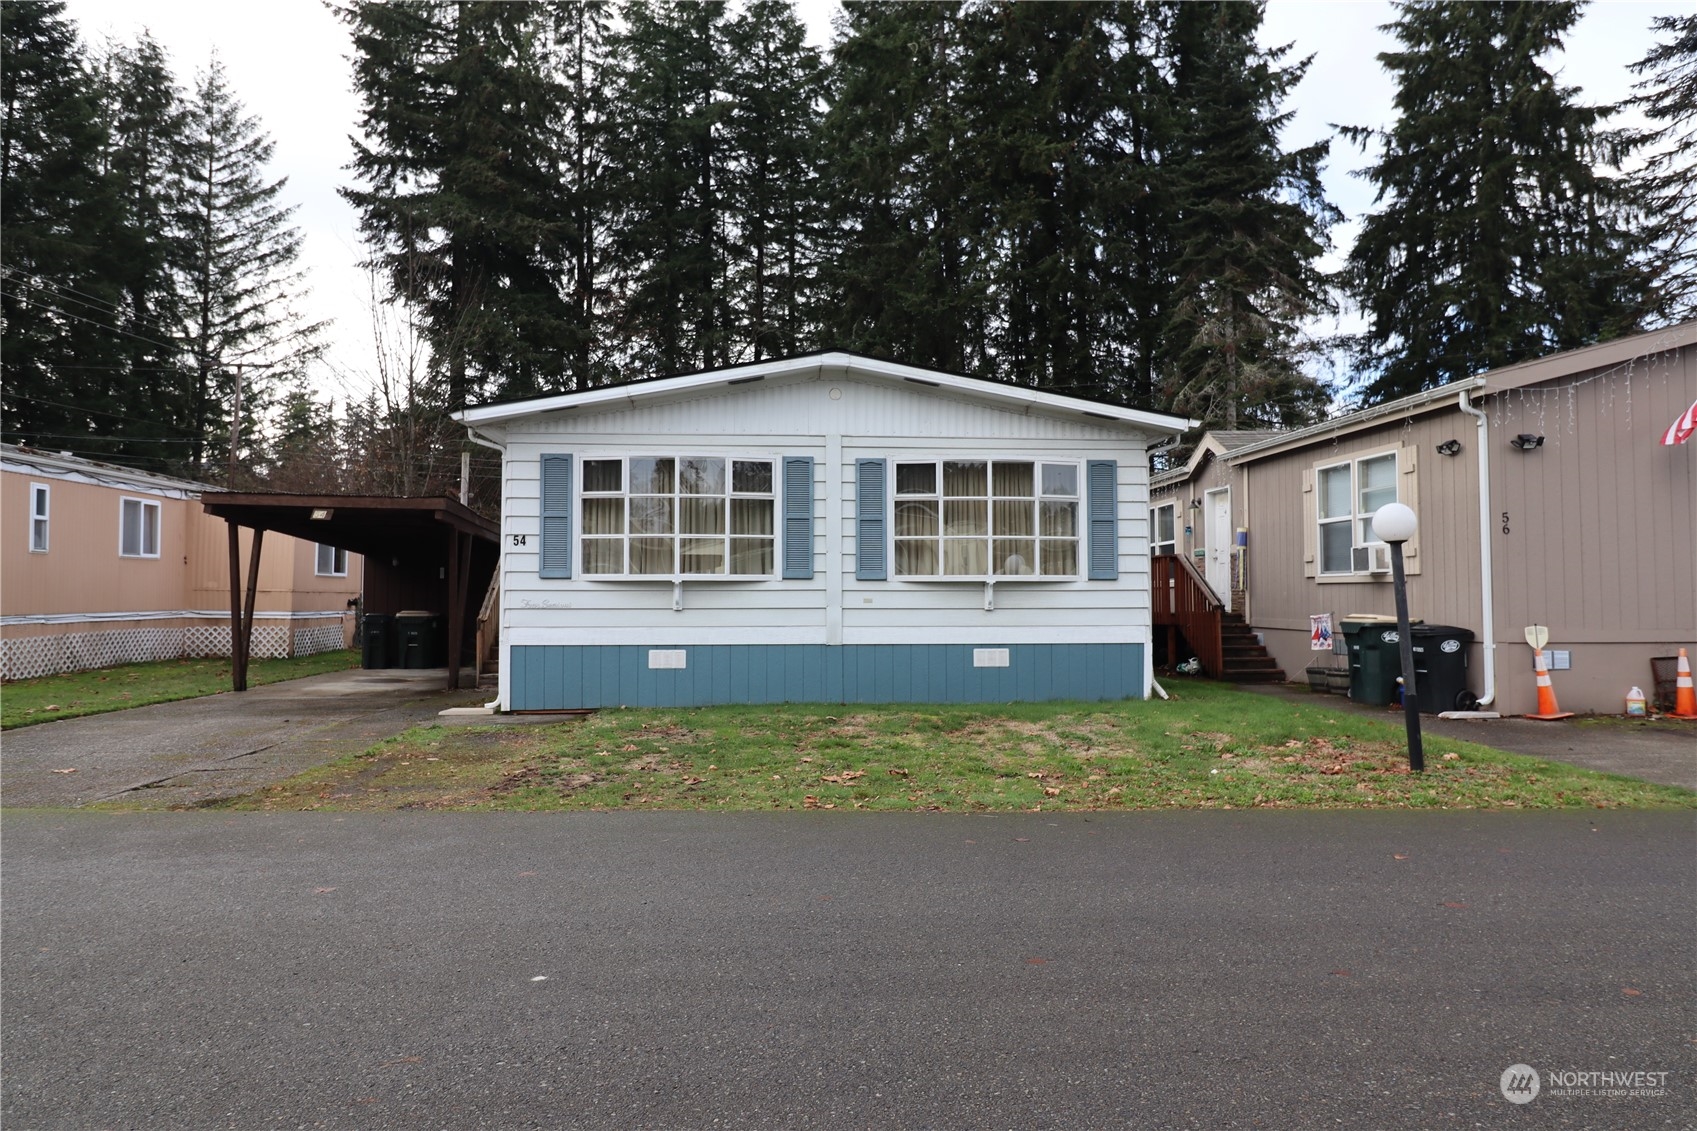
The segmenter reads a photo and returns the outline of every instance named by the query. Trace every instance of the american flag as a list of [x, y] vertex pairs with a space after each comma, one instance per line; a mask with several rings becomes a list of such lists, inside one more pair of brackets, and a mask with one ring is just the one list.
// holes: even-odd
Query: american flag
[[1697, 433], [1697, 402], [1693, 402], [1668, 428], [1661, 440], [1662, 445], [1671, 446], [1684, 443]]

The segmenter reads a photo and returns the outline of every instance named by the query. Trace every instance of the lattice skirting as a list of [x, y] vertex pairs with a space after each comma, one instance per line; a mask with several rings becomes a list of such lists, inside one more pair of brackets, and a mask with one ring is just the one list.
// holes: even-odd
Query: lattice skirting
[[[0, 678], [11, 680], [132, 663], [192, 657], [227, 657], [230, 653], [230, 633], [227, 625], [208, 624], [185, 627], [135, 627], [100, 631], [6, 638], [0, 641]], [[255, 658], [277, 658], [311, 655], [344, 647], [344, 628], [339, 621], [299, 627], [288, 624], [254, 624], [251, 655]]]

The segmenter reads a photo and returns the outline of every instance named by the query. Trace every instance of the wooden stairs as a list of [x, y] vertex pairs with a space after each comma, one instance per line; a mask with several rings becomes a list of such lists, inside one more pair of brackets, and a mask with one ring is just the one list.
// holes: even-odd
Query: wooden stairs
[[1222, 663], [1218, 678], [1236, 683], [1284, 682], [1287, 677], [1239, 614], [1222, 612], [1219, 627]]
[[1177, 641], [1181, 636], [1210, 678], [1239, 682], [1283, 682], [1286, 676], [1239, 614], [1229, 612], [1189, 559], [1175, 555], [1159, 555], [1151, 558], [1151, 597], [1154, 626], [1167, 628], [1169, 658], [1177, 654]]

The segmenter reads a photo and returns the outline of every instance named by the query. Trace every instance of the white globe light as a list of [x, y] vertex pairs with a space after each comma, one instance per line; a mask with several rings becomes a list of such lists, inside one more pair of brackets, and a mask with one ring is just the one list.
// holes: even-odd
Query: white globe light
[[1379, 540], [1389, 543], [1405, 542], [1412, 538], [1417, 528], [1417, 518], [1414, 511], [1403, 503], [1389, 503], [1379, 509], [1372, 519], [1373, 532]]

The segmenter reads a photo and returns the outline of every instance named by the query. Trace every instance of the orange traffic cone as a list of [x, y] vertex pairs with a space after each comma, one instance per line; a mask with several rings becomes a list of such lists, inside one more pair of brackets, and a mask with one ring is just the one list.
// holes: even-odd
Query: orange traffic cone
[[1535, 652], [1535, 662], [1538, 712], [1522, 716], [1531, 719], [1550, 721], [1572, 717], [1573, 712], [1560, 712], [1542, 650], [1538, 648]]
[[1697, 692], [1694, 688], [1692, 671], [1686, 649], [1682, 647], [1679, 651], [1676, 681], [1675, 709], [1670, 713], [1672, 717], [1687, 719], [1697, 719]]

